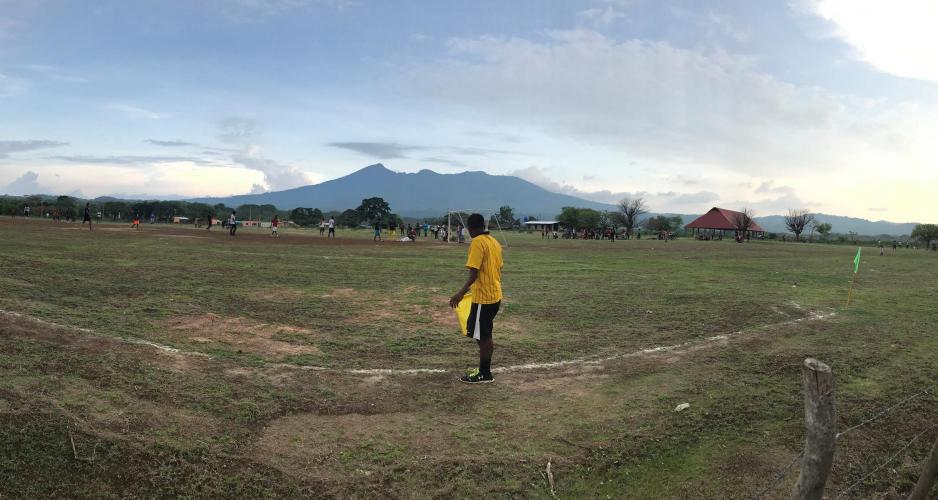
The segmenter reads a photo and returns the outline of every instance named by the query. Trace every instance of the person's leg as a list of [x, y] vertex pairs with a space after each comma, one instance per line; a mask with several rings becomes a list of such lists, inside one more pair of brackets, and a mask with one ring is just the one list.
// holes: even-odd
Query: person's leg
[[479, 348], [479, 372], [481, 376], [487, 379], [492, 379], [491, 368], [491, 362], [494, 349], [494, 342], [492, 338], [477, 341]]

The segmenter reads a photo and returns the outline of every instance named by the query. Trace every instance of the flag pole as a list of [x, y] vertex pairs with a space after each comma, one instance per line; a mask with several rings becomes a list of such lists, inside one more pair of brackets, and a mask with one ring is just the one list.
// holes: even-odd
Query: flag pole
[[861, 249], [858, 247], [858, 252], [855, 258], [855, 266], [854, 277], [851, 281], [850, 286], [848, 291], [848, 295], [846, 303], [844, 309], [845, 310], [849, 307], [852, 296], [852, 292], [855, 284], [859, 276], [860, 260], [860, 253]]

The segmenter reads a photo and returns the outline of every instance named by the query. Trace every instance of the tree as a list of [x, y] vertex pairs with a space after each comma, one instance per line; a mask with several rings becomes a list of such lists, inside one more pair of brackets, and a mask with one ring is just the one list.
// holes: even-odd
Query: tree
[[651, 217], [645, 220], [642, 225], [647, 229], [654, 232], [671, 231], [672, 228], [671, 219], [662, 215]]
[[920, 240], [927, 250], [932, 244], [932, 242], [938, 241], [938, 225], [932, 224], [918, 224], [911, 233], [912, 238]]
[[789, 231], [795, 234], [796, 240], [800, 240], [801, 233], [815, 220], [815, 216], [805, 209], [790, 209], [787, 216], [784, 217], [784, 222]]
[[816, 222], [815, 226], [815, 230], [821, 235], [822, 240], [827, 240], [828, 236], [832, 229], [832, 225], [828, 223], [823, 223], [817, 224]]
[[622, 223], [626, 231], [627, 236], [631, 237], [633, 229], [639, 224], [639, 218], [648, 212], [648, 208], [643, 199], [639, 197], [634, 199], [624, 198], [619, 203], [619, 211]]
[[557, 218], [558, 222], [573, 229], [594, 229], [600, 227], [603, 219], [602, 214], [598, 211], [589, 208], [563, 207], [561, 213]]
[[297, 207], [291, 211], [289, 216], [291, 221], [301, 226], [305, 226], [318, 224], [323, 218], [322, 212], [317, 208], [309, 208]]
[[674, 216], [670, 218], [671, 231], [677, 231], [681, 230], [684, 224], [682, 216]]
[[738, 237], [737, 241], [741, 241], [747, 237], [747, 233], [750, 229], [753, 223], [754, 213], [752, 209], [747, 208], [743, 208], [733, 217], [735, 218], [731, 221], [738, 233]]
[[351, 228], [354, 228], [358, 226], [360, 221], [359, 216], [359, 211], [352, 209], [347, 209], [340, 214], [336, 219], [337, 224]]
[[356, 223], [364, 221], [368, 221], [372, 223], [386, 219], [391, 212], [389, 204], [380, 197], [374, 197], [363, 199], [360, 206], [355, 210], [358, 214], [358, 220]]
[[[498, 225], [503, 228], [510, 228], [518, 225], [518, 221], [515, 218], [513, 208], [507, 205], [504, 205], [499, 208], [498, 214], [491, 217], [490, 226], [494, 225]], [[495, 219], [497, 216], [497, 222]]]

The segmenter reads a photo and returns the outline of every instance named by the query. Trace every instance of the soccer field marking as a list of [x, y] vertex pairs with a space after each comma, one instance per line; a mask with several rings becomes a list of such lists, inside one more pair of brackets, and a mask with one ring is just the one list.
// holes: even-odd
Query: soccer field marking
[[[739, 330], [732, 333], [712, 336], [699, 340], [692, 340], [677, 344], [650, 347], [634, 351], [603, 356], [584, 357], [550, 362], [530, 363], [492, 368], [493, 373], [506, 373], [519, 371], [544, 370], [577, 365], [585, 365], [600, 366], [608, 362], [620, 359], [662, 353], [680, 351], [687, 348], [701, 348], [730, 340], [735, 337], [745, 334], [747, 330]], [[0, 316], [4, 316], [22, 319], [46, 326], [69, 330], [113, 339], [127, 343], [152, 347], [164, 352], [180, 355], [213, 358], [210, 354], [194, 351], [188, 351], [141, 339], [119, 337], [102, 334], [90, 329], [59, 324], [21, 313], [0, 309]], [[436, 368], [418, 368], [406, 369], [384, 368], [336, 368], [286, 363], [266, 363], [265, 367], [342, 373], [356, 375], [410, 375], [450, 373], [452, 370]], [[820, 321], [827, 320], [835, 316], [836, 312], [820, 313], [812, 311], [805, 317], [753, 327], [750, 331], [776, 328], [811, 321]]]

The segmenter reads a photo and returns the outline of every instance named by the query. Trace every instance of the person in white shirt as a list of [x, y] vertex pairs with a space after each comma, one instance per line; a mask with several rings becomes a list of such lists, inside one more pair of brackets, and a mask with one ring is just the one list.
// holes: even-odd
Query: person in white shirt
[[335, 237], [335, 220], [331, 216], [328, 222], [328, 237], [336, 238]]

